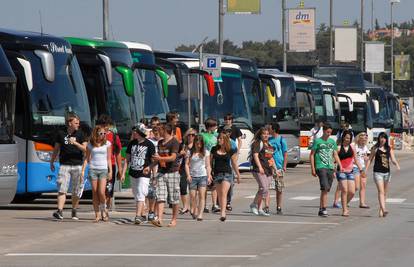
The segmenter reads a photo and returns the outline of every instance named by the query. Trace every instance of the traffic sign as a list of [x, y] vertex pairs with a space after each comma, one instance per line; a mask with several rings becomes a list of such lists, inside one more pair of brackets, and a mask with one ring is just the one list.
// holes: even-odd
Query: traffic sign
[[206, 54], [208, 55], [203, 55], [203, 69], [211, 73], [214, 79], [216, 80], [220, 80], [221, 78], [221, 57], [216, 55], [210, 55]]

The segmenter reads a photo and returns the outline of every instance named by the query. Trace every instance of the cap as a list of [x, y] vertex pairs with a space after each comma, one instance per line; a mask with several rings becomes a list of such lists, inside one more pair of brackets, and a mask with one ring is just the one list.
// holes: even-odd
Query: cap
[[136, 132], [141, 136], [145, 138], [146, 137], [146, 133], [147, 129], [145, 125], [146, 124], [140, 123], [139, 123], [131, 129], [133, 130], [131, 131], [135, 131]]

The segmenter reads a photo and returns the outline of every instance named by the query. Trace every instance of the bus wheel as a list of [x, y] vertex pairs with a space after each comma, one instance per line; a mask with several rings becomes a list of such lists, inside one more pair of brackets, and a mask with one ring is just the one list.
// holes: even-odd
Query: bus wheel
[[298, 167], [296, 166], [299, 164], [295, 163], [294, 163], [287, 164], [287, 167], [292, 168]]

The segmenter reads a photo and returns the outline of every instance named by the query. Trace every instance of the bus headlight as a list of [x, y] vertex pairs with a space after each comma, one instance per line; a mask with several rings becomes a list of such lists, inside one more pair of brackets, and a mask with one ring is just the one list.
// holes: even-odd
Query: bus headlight
[[51, 158], [53, 152], [45, 151], [36, 151], [36, 153], [39, 159], [43, 161], [50, 162]]
[[12, 176], [17, 175], [17, 167], [14, 163], [13, 165], [0, 165], [0, 176]]
[[50, 145], [42, 143], [36, 142], [35, 141], [34, 146], [38, 158], [42, 161], [50, 162], [51, 157], [53, 153], [53, 147]]

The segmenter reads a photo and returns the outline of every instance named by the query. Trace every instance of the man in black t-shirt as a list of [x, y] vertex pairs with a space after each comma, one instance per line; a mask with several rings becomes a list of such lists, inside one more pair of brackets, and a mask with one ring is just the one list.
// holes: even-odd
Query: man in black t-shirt
[[87, 141], [83, 134], [79, 129], [80, 121], [79, 117], [75, 114], [71, 113], [68, 116], [66, 121], [67, 127], [66, 131], [58, 131], [56, 136], [54, 148], [50, 163], [50, 168], [53, 173], [55, 171], [55, 167], [54, 163], [58, 154], [59, 154], [59, 159], [60, 167], [57, 182], [58, 190], [57, 203], [58, 209], [52, 216], [59, 220], [63, 220], [63, 208], [66, 200], [66, 196], [70, 183], [72, 186], [72, 219], [78, 220], [77, 214], [76, 210], [78, 206], [80, 197], [83, 189], [83, 180], [81, 180], [81, 172], [83, 161], [83, 156], [86, 151]]
[[127, 168], [129, 164], [129, 175], [131, 178], [131, 184], [132, 190], [136, 203], [136, 211], [135, 224], [141, 224], [142, 220], [141, 217], [145, 200], [146, 196], [147, 198], [150, 179], [152, 163], [152, 158], [155, 153], [155, 147], [152, 142], [146, 139], [146, 132], [147, 130], [144, 124], [140, 123], [139, 125], [132, 128], [132, 132], [133, 140], [128, 145], [126, 152], [126, 160], [123, 169], [122, 180], [124, 179]]

